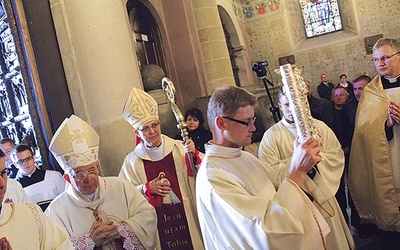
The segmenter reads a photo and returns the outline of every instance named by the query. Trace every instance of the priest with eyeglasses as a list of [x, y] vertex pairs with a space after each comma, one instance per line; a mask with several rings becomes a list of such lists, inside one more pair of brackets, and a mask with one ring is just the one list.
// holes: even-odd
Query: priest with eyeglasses
[[100, 166], [98, 161], [99, 137], [95, 130], [88, 124], [74, 115], [62, 123], [56, 132], [50, 144], [49, 148], [59, 163], [65, 171], [64, 178], [68, 185], [67, 190], [55, 199], [49, 206], [46, 213], [52, 220], [67, 231], [76, 249], [154, 249], [157, 223], [155, 211], [133, 185], [126, 181], [116, 177], [99, 177], [99, 170]]
[[349, 188], [362, 222], [374, 223], [381, 230], [380, 235], [387, 235], [383, 241], [390, 245], [400, 248], [400, 215], [399, 211], [400, 205], [400, 142], [400, 39], [382, 38], [374, 44], [372, 61], [378, 74], [364, 87], [362, 95], [358, 104], [355, 122], [355, 128], [351, 148], [349, 167]]
[[200, 163], [199, 153], [196, 149], [194, 143], [190, 138], [183, 146], [182, 141], [173, 139], [161, 133], [160, 122], [158, 112], [158, 105], [154, 98], [147, 93], [134, 87], [125, 103], [123, 110], [123, 116], [131, 125], [137, 138], [135, 149], [125, 157], [119, 176], [131, 182], [155, 208], [158, 216], [158, 238], [156, 248], [161, 249], [179, 248], [184, 249], [204, 249], [197, 216], [195, 197], [195, 174], [185, 159], [186, 152], [192, 152], [196, 164]]

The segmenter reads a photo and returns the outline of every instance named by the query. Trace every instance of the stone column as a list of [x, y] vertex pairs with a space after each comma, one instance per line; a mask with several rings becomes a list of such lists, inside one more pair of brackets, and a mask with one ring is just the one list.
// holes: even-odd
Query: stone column
[[100, 158], [105, 175], [114, 175], [118, 173], [124, 157], [134, 146], [134, 138], [133, 129], [123, 119], [121, 115], [123, 104], [133, 86], [143, 89], [137, 59], [126, 8], [126, 0], [119, 1], [115, 0], [50, 0], [52, 14], [56, 31], [64, 68], [73, 105], [75, 114], [90, 123], [99, 134], [101, 139], [100, 152]]
[[220, 86], [226, 86], [228, 85], [235, 86], [235, 82], [233, 74], [230, 60], [226, 42], [222, 26], [217, 7], [216, 0], [192, 0], [192, 3], [198, 35], [200, 40], [200, 44], [205, 67], [209, 91], [213, 93], [215, 89]]

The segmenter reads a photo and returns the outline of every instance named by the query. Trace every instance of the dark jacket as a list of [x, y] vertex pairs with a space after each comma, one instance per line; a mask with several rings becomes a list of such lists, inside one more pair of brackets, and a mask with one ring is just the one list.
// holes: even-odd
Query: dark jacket
[[308, 101], [310, 106], [311, 114], [313, 118], [323, 121], [324, 123], [332, 129], [334, 124], [333, 108], [332, 103], [324, 99], [315, 97], [311, 95], [308, 96]]
[[333, 109], [334, 119], [334, 125], [333, 129], [332, 129], [340, 143], [342, 147], [342, 148], [349, 147], [350, 148], [353, 131], [350, 124], [349, 119], [349, 117], [345, 108], [341, 110], [337, 110], [336, 108]]
[[317, 88], [319, 96], [329, 101], [331, 100], [332, 88], [333, 90], [334, 86], [332, 83], [328, 82], [328, 86], [321, 82], [318, 86]]
[[355, 126], [355, 121], [356, 113], [358, 105], [358, 102], [355, 98], [350, 100], [345, 103], [344, 108], [346, 110], [347, 114], [349, 117], [349, 122], [353, 133]]
[[[203, 153], [205, 153], [205, 149], [204, 145], [210, 140], [212, 139], [212, 133], [208, 130], [202, 127], [200, 127], [193, 131], [188, 131], [188, 135], [190, 139], [191, 138], [195, 144], [197, 150]], [[183, 139], [181, 135], [182, 134], [179, 134], [175, 136], [175, 139], [181, 140]]]

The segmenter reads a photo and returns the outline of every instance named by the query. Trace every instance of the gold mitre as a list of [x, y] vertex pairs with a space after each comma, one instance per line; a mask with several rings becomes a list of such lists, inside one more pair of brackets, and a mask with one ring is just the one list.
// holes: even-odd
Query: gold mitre
[[158, 105], [154, 98], [147, 93], [137, 88], [133, 88], [123, 107], [123, 116], [125, 119], [135, 130], [144, 124], [152, 120], [159, 120], [158, 111]]
[[93, 128], [87, 123], [73, 114], [70, 118], [66, 118], [57, 130], [52, 139], [49, 148], [52, 153], [60, 165], [65, 170], [70, 169], [74, 169], [78, 167], [88, 165], [98, 161], [99, 136]]

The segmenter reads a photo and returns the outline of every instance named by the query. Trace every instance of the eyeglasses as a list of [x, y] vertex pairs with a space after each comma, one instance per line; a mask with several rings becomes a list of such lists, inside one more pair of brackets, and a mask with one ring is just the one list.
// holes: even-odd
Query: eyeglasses
[[375, 58], [375, 57], [371, 59], [372, 62], [377, 63], [381, 61], [386, 62], [391, 58], [396, 55], [400, 53], [400, 52], [396, 52], [396, 53], [390, 56], [383, 56], [380, 58]]
[[256, 117], [254, 117], [250, 119], [249, 120], [248, 122], [239, 120], [225, 116], [222, 117], [224, 118], [235, 122], [246, 126], [249, 127], [255, 123]]
[[334, 97], [336, 98], [340, 97], [344, 97], [348, 95], [346, 94], [344, 94], [340, 93], [342, 94], [338, 94], [336, 95], [335, 93]]
[[159, 126], [160, 124], [160, 122], [158, 121], [154, 123], [149, 126], [146, 126], [142, 128], [138, 128], [137, 130], [142, 131], [140, 132], [146, 133], [150, 131], [150, 129], [154, 129], [153, 130]]
[[28, 163], [30, 161], [34, 159], [34, 158], [33, 156], [29, 156], [24, 159], [18, 159], [17, 162], [18, 165], [23, 165], [24, 163]]
[[2, 171], [0, 173], [1, 178], [4, 179], [5, 179], [7, 175], [8, 177], [11, 172], [11, 170], [6, 168], [7, 169], [5, 169]]
[[92, 168], [86, 171], [83, 171], [76, 173], [73, 175], [72, 176], [74, 179], [79, 181], [80, 180], [87, 179], [85, 178], [89, 175], [97, 175], [98, 173], [98, 172], [97, 168]]

